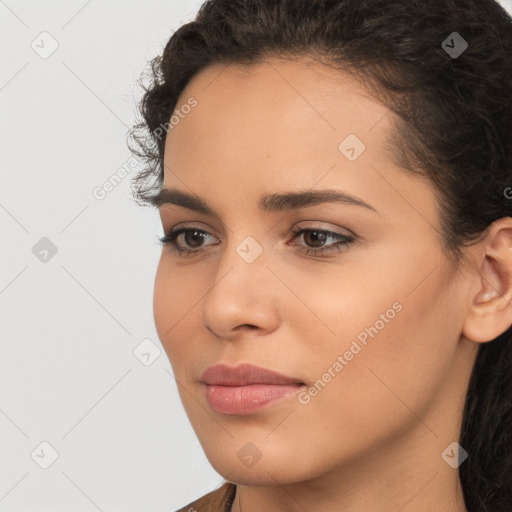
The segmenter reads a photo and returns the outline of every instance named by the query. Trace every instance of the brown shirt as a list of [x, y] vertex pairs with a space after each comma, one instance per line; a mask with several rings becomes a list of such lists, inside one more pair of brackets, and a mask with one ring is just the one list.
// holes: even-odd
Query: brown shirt
[[230, 512], [236, 493], [236, 485], [225, 481], [220, 488], [210, 492], [176, 511], [177, 512]]

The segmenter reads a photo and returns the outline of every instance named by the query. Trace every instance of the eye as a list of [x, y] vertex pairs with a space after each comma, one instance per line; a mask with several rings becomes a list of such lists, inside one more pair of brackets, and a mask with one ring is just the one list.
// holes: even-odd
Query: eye
[[[356, 241], [355, 237], [346, 235], [332, 231], [314, 228], [292, 230], [296, 238], [301, 235], [307, 246], [300, 248], [300, 252], [308, 254], [320, 254], [326, 252], [330, 252], [334, 251], [338, 252], [348, 248], [352, 244]], [[322, 245], [329, 238], [336, 240], [336, 243], [326, 245]], [[312, 248], [307, 244], [313, 244]]]
[[[167, 233], [162, 237], [159, 238], [160, 243], [164, 245], [170, 245], [178, 255], [191, 255], [205, 250], [201, 247], [201, 243], [209, 236], [213, 236], [206, 231], [196, 228], [178, 228]], [[193, 250], [195, 249], [190, 250], [186, 248], [182, 248], [178, 243], [178, 238], [183, 234], [185, 243], [193, 248], [195, 247], [200, 249]]]
[[[302, 236], [307, 246], [299, 246], [299, 252], [316, 255], [328, 252], [339, 252], [347, 248], [356, 241], [355, 237], [327, 230], [312, 228], [293, 230], [294, 239]], [[164, 245], [170, 245], [176, 254], [180, 256], [191, 256], [206, 250], [203, 242], [213, 235], [203, 230], [196, 228], [188, 228], [185, 227], [172, 230], [158, 240]], [[324, 245], [329, 238], [335, 240], [335, 243]], [[178, 242], [181, 236], [181, 241], [185, 243], [186, 247], [182, 248]], [[214, 243], [205, 245], [218, 245]]]

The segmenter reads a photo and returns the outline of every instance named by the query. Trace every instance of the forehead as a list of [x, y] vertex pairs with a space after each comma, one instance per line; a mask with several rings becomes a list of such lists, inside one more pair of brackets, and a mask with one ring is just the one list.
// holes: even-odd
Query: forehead
[[[287, 122], [300, 120], [313, 123], [313, 127], [326, 133], [350, 129], [354, 131], [366, 131], [390, 111], [369, 95], [352, 75], [329, 67], [311, 58], [289, 60], [271, 56], [263, 62], [249, 65], [233, 64], [214, 64], [196, 74], [183, 91], [176, 105], [176, 110], [192, 96], [198, 100], [200, 108], [194, 111], [197, 127], [211, 128], [213, 121], [218, 121], [217, 126], [221, 128], [227, 124], [222, 120], [229, 120], [232, 124], [238, 119], [236, 126], [246, 126], [249, 119], [253, 122], [263, 121], [268, 131], [286, 126]], [[168, 135], [173, 136], [174, 129]]]
[[[260, 63], [248, 65], [216, 64], [208, 67], [194, 76], [180, 96], [176, 105], [174, 119], [180, 122], [171, 124], [167, 136], [165, 161], [168, 166], [181, 168], [191, 166], [197, 169], [203, 165], [206, 157], [210, 166], [216, 164], [226, 169], [235, 166], [239, 171], [241, 159], [245, 168], [253, 162], [261, 169], [261, 160], [272, 159], [274, 167], [283, 168], [289, 165], [318, 163], [319, 154], [325, 162], [340, 158], [339, 144], [351, 134], [356, 135], [372, 153], [382, 159], [387, 148], [391, 112], [368, 94], [353, 76], [336, 70], [310, 58], [288, 60], [274, 57]], [[182, 109], [192, 98], [198, 103], [193, 109]]]

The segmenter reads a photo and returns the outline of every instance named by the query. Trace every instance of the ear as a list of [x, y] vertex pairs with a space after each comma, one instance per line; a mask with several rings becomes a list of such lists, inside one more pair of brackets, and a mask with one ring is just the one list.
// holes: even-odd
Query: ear
[[467, 338], [476, 342], [486, 342], [494, 340], [511, 326], [512, 322], [512, 217], [504, 217], [494, 222], [489, 226], [488, 233], [483, 240], [479, 242], [475, 264], [475, 284], [469, 297], [470, 305], [463, 327], [462, 334]]

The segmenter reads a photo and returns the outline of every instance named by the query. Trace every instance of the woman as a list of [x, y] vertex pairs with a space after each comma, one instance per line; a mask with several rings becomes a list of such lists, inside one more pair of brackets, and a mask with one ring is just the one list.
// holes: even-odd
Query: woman
[[157, 331], [171, 363], [185, 410], [212, 467], [225, 478], [224, 485], [181, 509], [192, 511], [376, 511], [508, 512], [512, 510], [512, 139], [512, 22], [495, 0], [212, 0], [204, 3], [195, 19], [177, 30], [152, 66], [151, 79], [140, 107], [144, 119], [132, 130], [133, 151], [148, 163], [135, 182], [135, 198], [159, 209], [164, 232], [161, 258], [155, 279], [154, 312]]

